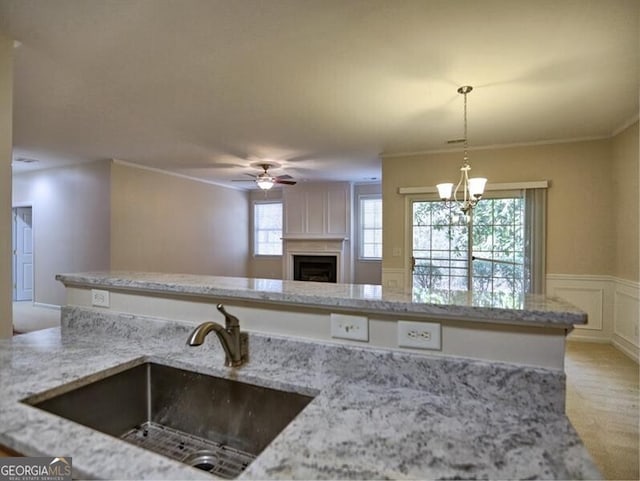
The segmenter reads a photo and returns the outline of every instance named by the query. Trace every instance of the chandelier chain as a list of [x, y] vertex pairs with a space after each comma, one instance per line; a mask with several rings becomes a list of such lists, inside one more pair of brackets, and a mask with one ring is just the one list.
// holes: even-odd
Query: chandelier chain
[[463, 93], [464, 97], [464, 162], [466, 166], [468, 163], [468, 144], [467, 121], [467, 93], [466, 89]]

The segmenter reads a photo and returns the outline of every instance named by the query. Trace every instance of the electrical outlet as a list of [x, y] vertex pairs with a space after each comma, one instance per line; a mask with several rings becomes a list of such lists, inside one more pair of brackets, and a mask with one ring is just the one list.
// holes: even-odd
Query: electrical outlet
[[91, 289], [91, 300], [92, 306], [103, 307], [109, 307], [109, 291], [103, 290]]
[[402, 321], [398, 321], [398, 345], [401, 347], [408, 347], [422, 349], [441, 350], [441, 325], [437, 323]]
[[330, 316], [331, 324], [331, 336], [334, 338], [338, 338], [363, 341], [368, 341], [369, 337], [368, 328], [368, 318], [363, 316], [356, 316], [332, 313]]

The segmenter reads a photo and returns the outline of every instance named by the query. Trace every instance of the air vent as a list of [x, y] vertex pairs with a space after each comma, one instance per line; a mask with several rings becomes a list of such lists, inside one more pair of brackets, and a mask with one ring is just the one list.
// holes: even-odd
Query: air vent
[[461, 139], [457, 139], [447, 140], [446, 144], [451, 144], [464, 143], [466, 139], [462, 138]]

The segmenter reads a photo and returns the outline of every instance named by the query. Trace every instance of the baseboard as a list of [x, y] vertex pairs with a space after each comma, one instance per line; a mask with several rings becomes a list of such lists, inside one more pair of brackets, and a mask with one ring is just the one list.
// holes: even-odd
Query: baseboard
[[619, 350], [628, 357], [640, 365], [640, 349], [627, 341], [614, 334], [611, 342], [613, 346]]
[[606, 338], [589, 336], [582, 335], [581, 336], [579, 332], [573, 331], [566, 339], [567, 342], [585, 342], [603, 344], [611, 344], [610, 340]]
[[44, 303], [34, 302], [33, 305], [35, 307], [51, 309], [54, 309], [60, 311], [62, 306], [50, 304]]

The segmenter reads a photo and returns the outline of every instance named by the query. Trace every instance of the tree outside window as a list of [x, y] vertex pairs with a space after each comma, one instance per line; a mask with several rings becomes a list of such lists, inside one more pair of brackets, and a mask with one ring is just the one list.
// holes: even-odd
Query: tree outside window
[[[415, 265], [413, 275], [413, 287], [418, 290], [467, 290], [470, 258], [472, 267], [472, 291], [486, 293], [503, 293], [518, 298], [529, 284], [525, 278], [528, 272], [525, 268], [525, 202], [523, 197], [505, 197], [507, 198], [483, 199], [474, 209], [471, 223], [461, 222], [457, 205], [446, 206], [440, 201], [419, 201], [413, 203], [413, 253]], [[470, 225], [473, 235], [468, 235]]]

